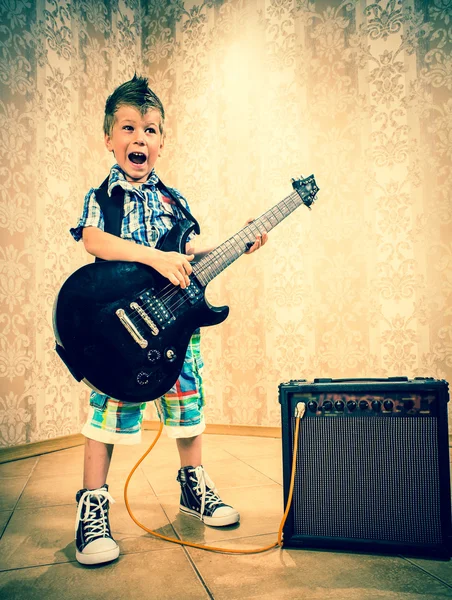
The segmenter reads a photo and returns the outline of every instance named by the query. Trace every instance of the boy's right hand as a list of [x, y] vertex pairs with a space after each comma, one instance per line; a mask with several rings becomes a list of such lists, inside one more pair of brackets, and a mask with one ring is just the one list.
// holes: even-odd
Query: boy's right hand
[[184, 289], [190, 284], [189, 276], [192, 272], [192, 268], [190, 263], [194, 258], [194, 254], [186, 255], [176, 252], [167, 252], [155, 249], [152, 249], [152, 256], [147, 264], [153, 268], [169, 280], [172, 284], [177, 285]]

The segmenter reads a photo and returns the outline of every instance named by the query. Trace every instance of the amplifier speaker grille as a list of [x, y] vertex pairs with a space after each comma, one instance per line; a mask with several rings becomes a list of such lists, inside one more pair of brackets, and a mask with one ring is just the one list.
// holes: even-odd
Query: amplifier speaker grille
[[295, 516], [294, 532], [299, 535], [394, 541], [406, 543], [443, 544], [440, 517], [438, 452], [435, 442], [437, 428], [436, 419], [419, 417], [415, 419], [377, 417], [369, 419], [336, 419], [322, 418], [301, 420], [293, 503]]

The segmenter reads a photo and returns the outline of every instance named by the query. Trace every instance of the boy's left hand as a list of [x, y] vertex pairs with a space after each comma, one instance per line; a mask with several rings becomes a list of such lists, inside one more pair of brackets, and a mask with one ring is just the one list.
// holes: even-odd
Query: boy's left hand
[[[246, 254], [250, 254], [262, 247], [268, 240], [268, 235], [265, 231], [263, 233], [256, 236], [256, 240], [252, 246], [244, 253]], [[255, 219], [251, 218], [246, 221], [246, 224], [248, 224], [254, 221], [254, 220]]]

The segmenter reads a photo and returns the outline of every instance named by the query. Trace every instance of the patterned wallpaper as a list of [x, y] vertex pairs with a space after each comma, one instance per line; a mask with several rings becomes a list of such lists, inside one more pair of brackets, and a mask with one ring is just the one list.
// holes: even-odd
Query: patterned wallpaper
[[207, 297], [215, 305], [230, 304], [232, 314], [224, 324], [204, 331], [203, 343], [209, 423], [279, 425], [278, 383], [293, 378], [408, 375], [452, 379], [452, 75], [451, 44], [452, 0], [317, 0], [75, 0], [0, 0], [0, 445], [9, 446], [78, 432], [87, 408], [88, 388], [74, 381], [53, 351], [52, 305], [60, 285], [71, 272], [89, 260], [81, 245], [75, 245], [68, 232], [80, 213], [85, 191], [102, 181], [112, 161], [103, 144], [102, 117], [106, 95], [135, 72], [146, 75], [166, 106], [168, 120], [166, 148], [158, 170], [166, 182], [183, 190], [202, 226], [204, 242], [222, 241], [241, 228], [248, 216], [258, 216], [291, 192], [290, 178], [314, 173], [321, 192], [311, 213], [302, 207], [272, 231], [269, 243], [259, 253], [242, 258], [209, 285]]

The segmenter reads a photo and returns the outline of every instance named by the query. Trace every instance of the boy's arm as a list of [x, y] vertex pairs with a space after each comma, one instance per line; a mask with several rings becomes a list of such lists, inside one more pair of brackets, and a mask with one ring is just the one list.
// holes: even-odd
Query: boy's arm
[[194, 258], [193, 254], [186, 255], [175, 252], [165, 252], [127, 240], [118, 237], [105, 232], [97, 227], [88, 226], [83, 228], [83, 243], [88, 253], [105, 260], [117, 260], [143, 263], [153, 268], [175, 285], [180, 285], [184, 290], [189, 284], [189, 276], [193, 270], [190, 263]]

